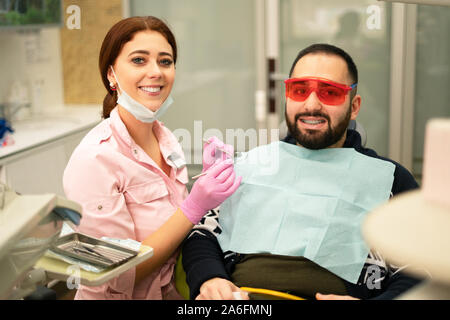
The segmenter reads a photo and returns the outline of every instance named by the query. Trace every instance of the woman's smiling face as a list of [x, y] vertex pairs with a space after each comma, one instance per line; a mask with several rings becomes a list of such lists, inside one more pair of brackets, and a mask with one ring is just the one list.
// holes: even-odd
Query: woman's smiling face
[[[175, 78], [175, 67], [172, 47], [166, 39], [161, 33], [149, 30], [145, 30], [136, 33], [132, 39], [124, 45], [113, 66], [117, 80], [111, 69], [108, 72], [108, 80], [114, 84], [120, 95], [122, 89], [131, 97], [138, 102], [142, 104], [152, 111], [157, 111], [170, 94]], [[119, 80], [120, 87], [116, 84]]]

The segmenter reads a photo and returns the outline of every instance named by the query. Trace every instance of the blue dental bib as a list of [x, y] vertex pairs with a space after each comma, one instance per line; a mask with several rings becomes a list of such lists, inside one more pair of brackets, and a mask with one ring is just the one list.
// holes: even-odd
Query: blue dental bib
[[366, 156], [350, 148], [333, 148], [318, 150], [311, 150], [282, 142], [275, 142], [268, 145], [257, 147], [236, 160], [235, 166], [236, 174], [243, 177], [241, 185], [237, 191], [221, 205], [220, 222], [223, 232], [217, 237], [223, 251], [229, 250], [240, 253], [268, 253], [292, 256], [303, 256], [351, 283], [356, 283], [366, 260], [369, 250], [364, 241], [360, 229], [361, 221], [367, 213], [389, 199], [394, 177], [395, 165], [390, 162]]

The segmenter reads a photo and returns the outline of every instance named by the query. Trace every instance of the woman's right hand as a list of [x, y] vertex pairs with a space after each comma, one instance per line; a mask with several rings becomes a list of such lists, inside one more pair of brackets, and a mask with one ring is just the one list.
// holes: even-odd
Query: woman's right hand
[[208, 211], [217, 207], [237, 190], [243, 177], [236, 177], [232, 159], [227, 160], [217, 160], [215, 164], [209, 168], [206, 174], [198, 179], [194, 184], [189, 195], [183, 202], [180, 207], [182, 211], [185, 215], [195, 226]]
[[250, 300], [247, 292], [243, 291], [236, 286], [230, 281], [222, 278], [212, 278], [212, 279], [205, 281], [200, 288], [200, 294], [196, 298], [196, 300], [234, 300], [235, 298], [232, 292], [239, 292], [242, 300]]

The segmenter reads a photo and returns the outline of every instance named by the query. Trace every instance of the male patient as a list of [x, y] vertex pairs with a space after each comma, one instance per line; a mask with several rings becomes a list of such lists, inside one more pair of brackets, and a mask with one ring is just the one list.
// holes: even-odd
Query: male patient
[[[359, 132], [347, 129], [350, 120], [356, 119], [361, 105], [361, 96], [357, 94], [358, 73], [352, 58], [340, 48], [326, 44], [314, 44], [300, 52], [293, 64], [286, 85], [286, 107], [285, 116], [290, 134], [282, 141], [250, 150], [246, 161], [236, 162], [236, 172], [243, 175], [241, 187], [219, 210], [212, 210], [192, 231], [183, 246], [183, 263], [192, 299], [234, 299], [233, 292], [241, 292], [244, 299], [249, 297], [238, 288], [243, 286], [276, 290], [311, 299], [392, 299], [416, 284], [416, 280], [401, 273], [400, 268], [390, 265], [378, 254], [367, 248], [360, 233], [360, 224], [366, 213], [396, 194], [419, 187], [412, 175], [398, 163], [377, 155], [375, 151], [362, 147]], [[269, 151], [277, 150], [271, 160], [281, 162], [274, 174], [265, 174], [258, 164], [245, 164], [248, 159], [260, 157]]]

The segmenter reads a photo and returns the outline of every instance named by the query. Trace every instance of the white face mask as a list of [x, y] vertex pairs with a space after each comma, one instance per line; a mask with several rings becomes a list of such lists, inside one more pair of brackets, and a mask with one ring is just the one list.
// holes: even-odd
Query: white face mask
[[139, 121], [147, 123], [151, 123], [156, 120], [160, 118], [170, 106], [173, 102], [173, 98], [169, 95], [164, 102], [156, 112], [150, 110], [146, 107], [140, 103], [136, 101], [125, 92], [121, 86], [116, 75], [112, 66], [111, 67], [112, 71], [115, 78], [118, 84], [121, 94], [118, 93], [119, 96], [116, 102], [120, 105], [133, 115]]

